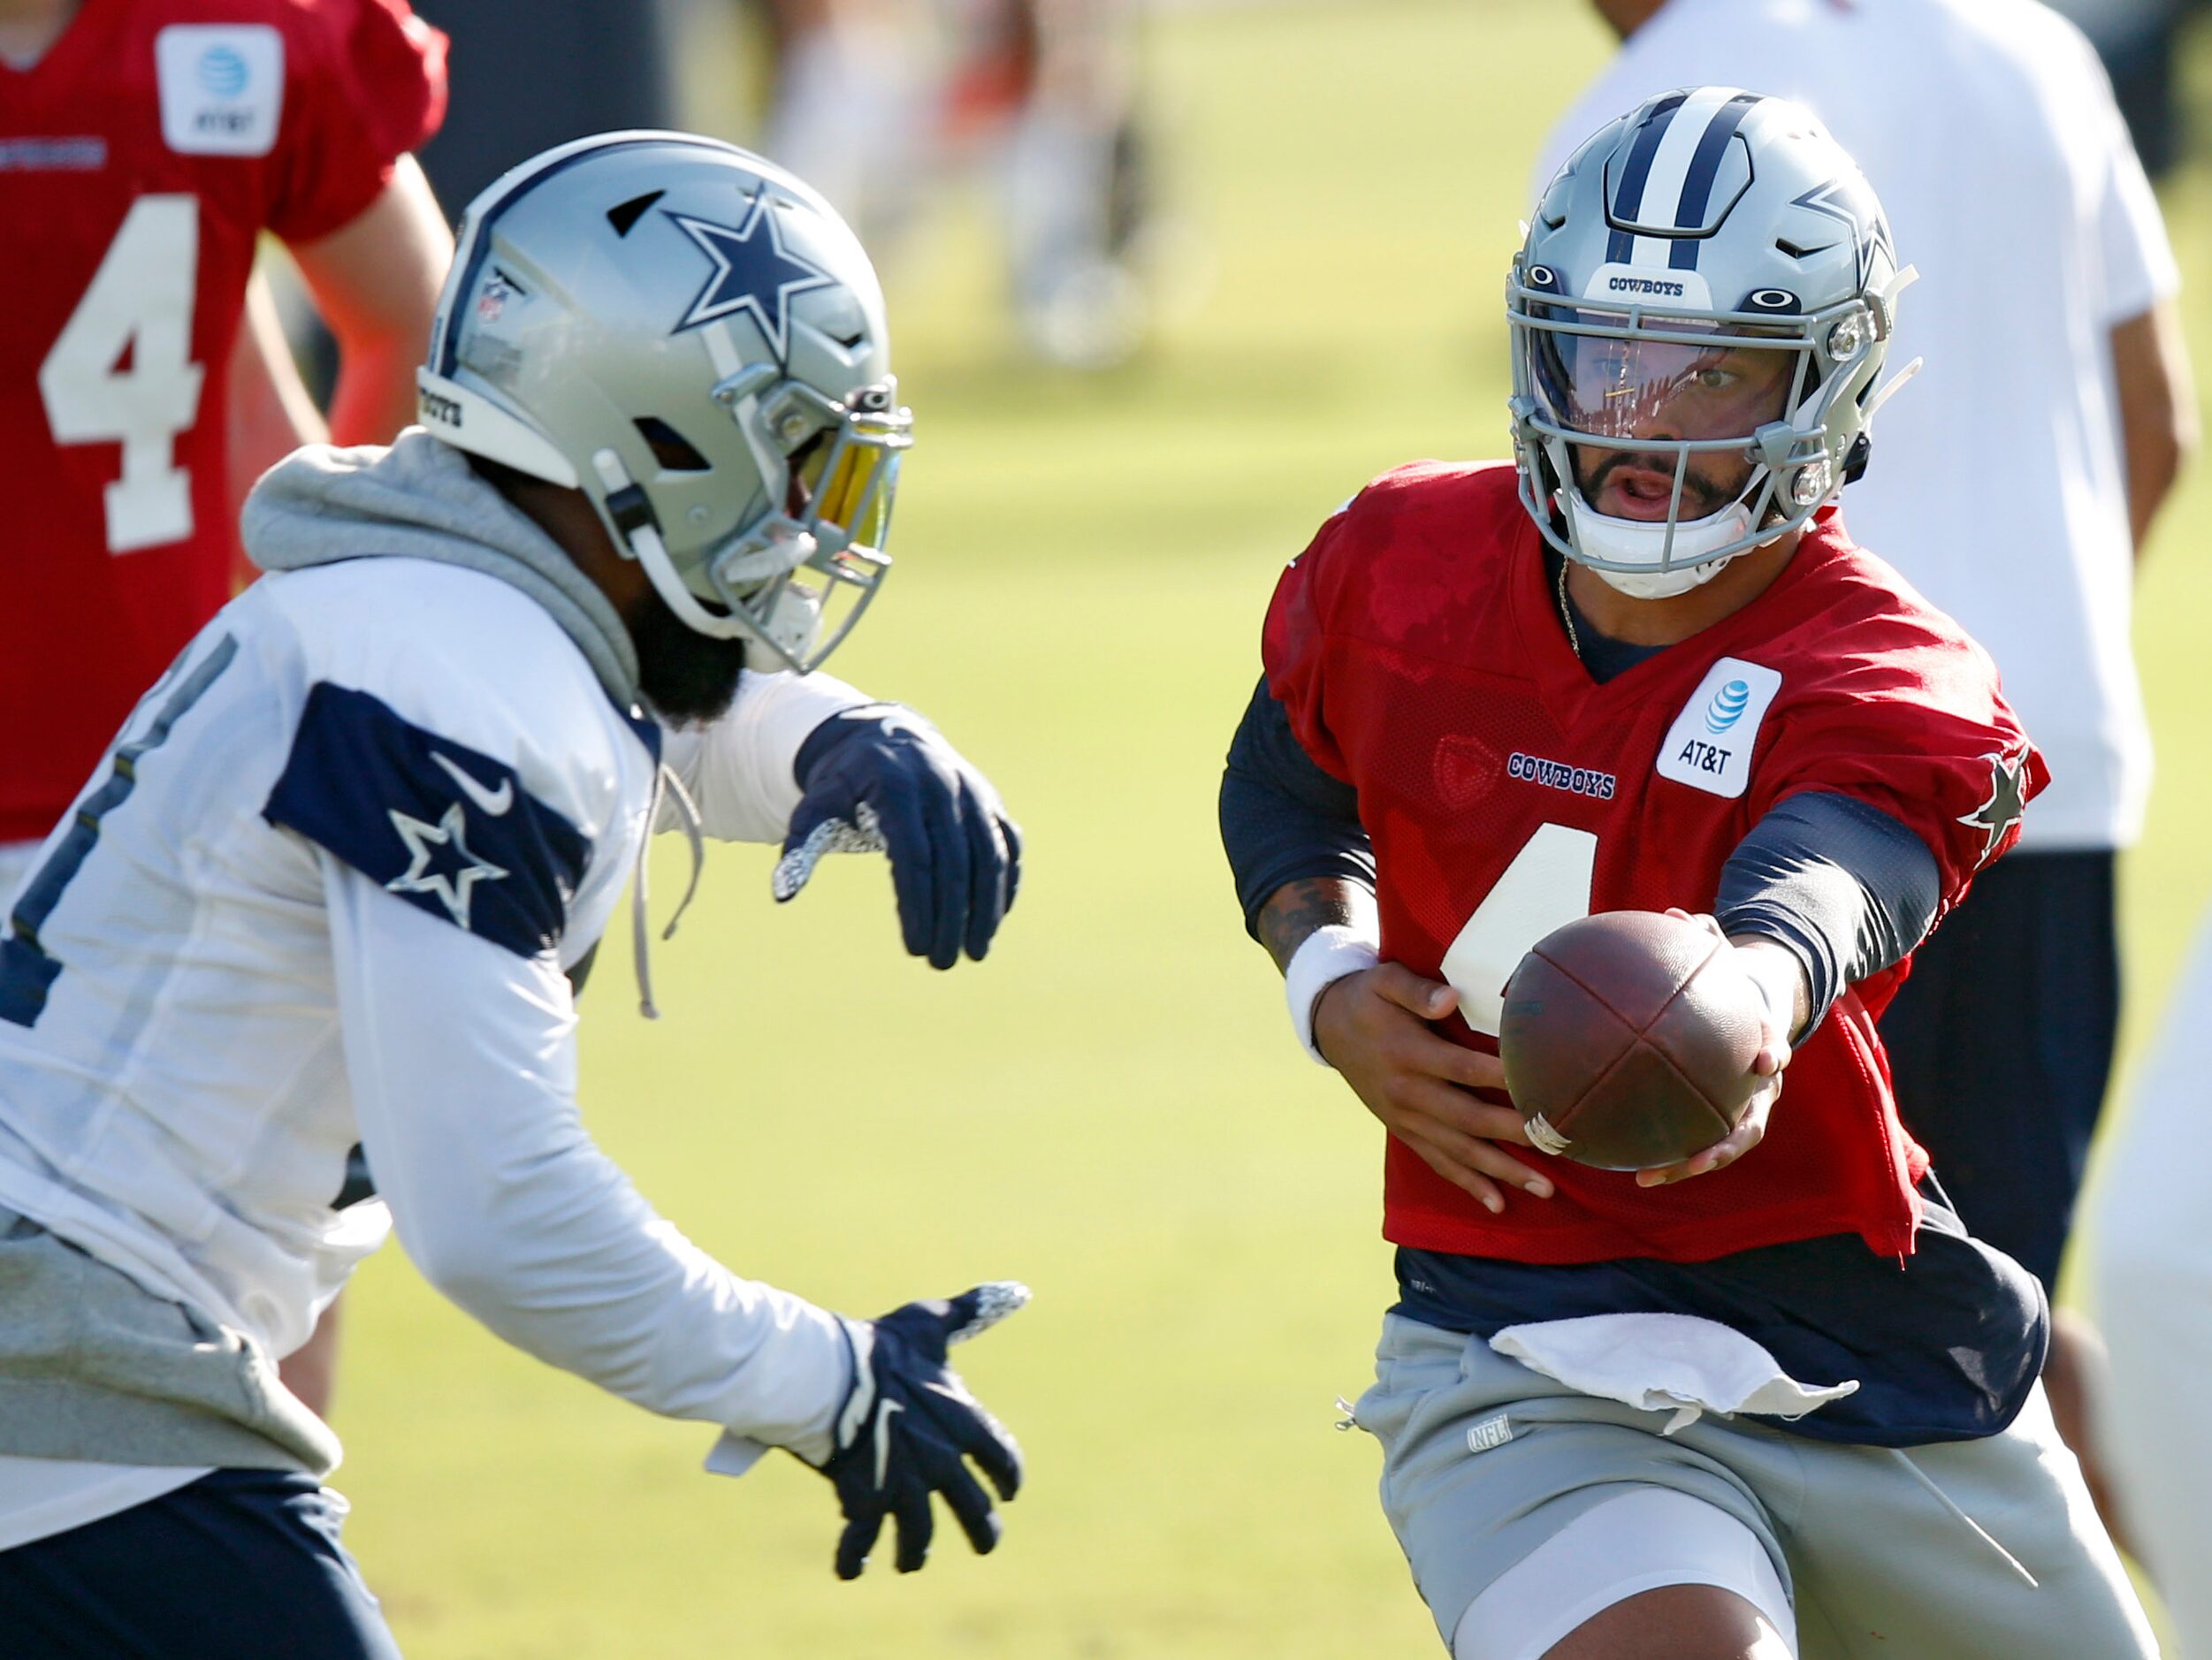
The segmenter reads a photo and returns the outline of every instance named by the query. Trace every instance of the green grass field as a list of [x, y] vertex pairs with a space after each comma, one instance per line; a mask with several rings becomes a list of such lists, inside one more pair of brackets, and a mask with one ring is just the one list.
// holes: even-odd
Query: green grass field
[[[875, 861], [835, 865], [791, 908], [772, 906], [761, 849], [713, 849], [701, 902], [655, 963], [666, 1018], [638, 1020], [622, 960], [604, 962], [584, 1007], [584, 1095], [597, 1133], [669, 1216], [740, 1269], [858, 1314], [1010, 1274], [1035, 1287], [1034, 1308], [965, 1354], [968, 1377], [1023, 1436], [1032, 1477], [992, 1560], [948, 1538], [926, 1573], [838, 1585], [828, 1568], [836, 1521], [827, 1484], [786, 1458], [735, 1484], [698, 1472], [713, 1431], [653, 1420], [504, 1347], [438, 1299], [393, 1248], [357, 1282], [339, 1409], [354, 1546], [417, 1660], [483, 1656], [1307, 1657], [1435, 1654], [1435, 1639], [1373, 1498], [1373, 1443], [1332, 1431], [1332, 1396], [1362, 1389], [1390, 1276], [1378, 1228], [1379, 1137], [1354, 1101], [1292, 1047], [1272, 971], [1241, 933], [1212, 825], [1220, 753], [1256, 669], [1256, 628], [1275, 572], [1339, 499], [1399, 459], [1503, 453], [1501, 284], [1527, 168], [1544, 128], [1606, 49], [1596, 23], [1571, 0], [1373, 0], [1162, 14], [1149, 32], [1173, 199], [1209, 275], [1144, 361], [1095, 381], [1026, 369], [1001, 324], [988, 219], [963, 197], [889, 271], [903, 376], [920, 426], [899, 513], [897, 581], [835, 668], [927, 709], [994, 773], [1030, 836], [1022, 901], [989, 962], [939, 977], [897, 952], [888, 879]], [[2127, 872], [2132, 1040], [2139, 1040], [2212, 879], [2200, 828], [2212, 803], [2201, 647], [2212, 606], [2212, 474], [2201, 469], [2168, 514], [2146, 582], [2140, 636], [2162, 757], [2151, 834]], [[2171, 199], [2192, 277], [2212, 278], [2202, 168]], [[2212, 321], [2198, 292], [2192, 322], [2212, 372]]]

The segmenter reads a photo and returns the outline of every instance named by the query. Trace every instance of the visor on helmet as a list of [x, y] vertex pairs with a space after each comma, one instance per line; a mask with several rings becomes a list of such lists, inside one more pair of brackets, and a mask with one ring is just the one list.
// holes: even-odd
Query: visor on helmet
[[1759, 427], [1783, 417], [1802, 395], [1797, 381], [1807, 355], [1786, 345], [1752, 342], [1757, 337], [1722, 334], [1714, 324], [1699, 323], [1621, 336], [1620, 317], [1575, 308], [1548, 308], [1559, 328], [1537, 327], [1531, 343], [1532, 367], [1537, 394], [1559, 425], [1576, 433], [1614, 439], [1680, 441], [1740, 439], [1748, 446]]
[[892, 433], [864, 430], [858, 417], [852, 426], [817, 434], [792, 459], [792, 485], [788, 511], [813, 534], [820, 546], [834, 552], [850, 546], [880, 551], [887, 536], [899, 462], [898, 446]]
[[731, 399], [732, 413], [762, 461], [763, 477], [782, 477], [782, 507], [714, 552], [698, 567], [691, 584], [720, 616], [678, 608], [691, 626], [716, 635], [743, 632], [790, 667], [805, 673], [822, 661], [857, 624], [890, 566], [884, 552], [901, 454], [911, 443], [911, 414], [897, 405], [895, 385], [888, 380], [836, 403], [798, 381], [742, 390]]
[[[1567, 304], [1514, 285], [1507, 316], [1516, 339], [1514, 410], [1520, 441], [1547, 480], [1540, 496], [1524, 470], [1524, 494], [1547, 539], [1566, 554], [1604, 571], [1632, 575], [1720, 562], [1803, 522], [1828, 492], [1822, 366], [1811, 319]], [[1620, 477], [1624, 499], [1598, 507], [1607, 478]], [[1554, 514], [1565, 514], [1564, 536], [1551, 526]]]

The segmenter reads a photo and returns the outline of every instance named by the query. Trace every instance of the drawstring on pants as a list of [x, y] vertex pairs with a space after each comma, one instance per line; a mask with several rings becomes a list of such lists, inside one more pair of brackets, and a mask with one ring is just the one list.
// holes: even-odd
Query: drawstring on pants
[[1886, 1449], [1939, 1503], [1987, 1545], [2032, 1588], [2040, 1588], [2040, 1583], [2025, 1566], [1968, 1514], [1901, 1449]]

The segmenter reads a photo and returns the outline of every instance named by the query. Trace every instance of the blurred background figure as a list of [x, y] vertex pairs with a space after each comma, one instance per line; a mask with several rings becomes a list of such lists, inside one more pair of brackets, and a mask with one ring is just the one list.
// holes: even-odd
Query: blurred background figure
[[[0, 613], [9, 631], [0, 659], [0, 897], [11, 896], [141, 695], [233, 590], [239, 569], [236, 506], [258, 473], [301, 442], [384, 442], [413, 418], [414, 376], [453, 246], [443, 217], [411, 153], [437, 126], [445, 104], [443, 39], [395, 0], [239, 1], [218, 23], [170, 0], [0, 0], [0, 234], [9, 249], [11, 321], [0, 339], [0, 493], [11, 505], [11, 536], [0, 560]], [[262, 232], [282, 238], [338, 346], [328, 427], [300, 386], [267, 290], [251, 276]], [[286, 1380], [319, 1412], [327, 1402], [330, 1326], [287, 1367]]]
[[2182, 156], [2187, 136], [2178, 70], [2178, 46], [2192, 14], [2203, 14], [2207, 0], [2048, 0], [2052, 6], [2080, 27], [2098, 53], [2112, 81], [2115, 96], [2146, 170], [2155, 179], [2162, 179]]
[[[681, 126], [675, 106], [665, 5], [657, 0], [427, 0], [420, 14], [441, 33], [453, 94], [444, 118], [422, 147], [419, 161], [437, 199], [455, 219], [480, 191], [509, 168], [557, 144], [596, 133], [629, 127], [666, 129]], [[339, 344], [289, 271], [273, 272], [278, 324], [291, 345], [284, 356], [296, 363], [313, 393], [329, 395], [339, 372]], [[408, 381], [406, 423], [413, 420], [412, 378]]]
[[934, 183], [949, 173], [980, 166], [991, 173], [1005, 241], [1008, 289], [1026, 345], [1049, 362], [1099, 369], [1126, 358], [1145, 335], [1147, 301], [1136, 262], [1150, 206], [1149, 162], [1139, 107], [1138, 22], [1133, 0], [939, 0], [923, 6], [895, 0], [759, 0], [772, 64], [767, 109], [759, 142], [763, 152], [814, 181], [873, 244], [897, 234]]
[[934, 9], [902, 0], [753, 0], [744, 8], [759, 26], [764, 82], [752, 125], [759, 150], [811, 180], [871, 245], [905, 228], [935, 161], [934, 96], [942, 79], [945, 43], [934, 27]]
[[2212, 1161], [2212, 1091], [2201, 1059], [2202, 1033], [2212, 1027], [2212, 914], [2208, 914], [2167, 1014], [2162, 1037], [2137, 1088], [2090, 1208], [2092, 1291], [2110, 1358], [2096, 1414], [2101, 1438], [2142, 1558], [2162, 1589], [2185, 1656], [2212, 1656], [2212, 1423], [2201, 1408], [2206, 1379], [2212, 1376], [2212, 1208], [2204, 1202], [2204, 1171]]
[[[2031, 0], [1593, 0], [1624, 43], [1555, 131], [1537, 175], [1547, 179], [1575, 136], [1644, 96], [1681, 85], [1722, 82], [1802, 100], [1859, 160], [1888, 209], [1901, 257], [1921, 272], [1891, 351], [1896, 363], [1925, 355], [1925, 369], [1884, 412], [1883, 434], [1847, 515], [1855, 536], [1964, 624], [1997, 660], [2008, 695], [2049, 760], [2054, 782], [2026, 818], [2021, 842], [1929, 940], [1883, 1024], [1902, 1112], [1970, 1228], [2028, 1267], [2053, 1291], [2112, 1060], [2119, 1010], [2115, 855], [2140, 834], [2151, 774], [2149, 735], [2130, 643], [2133, 569], [2152, 521], [2195, 440], [2195, 407], [2175, 302], [2180, 279], [2158, 208], [2098, 61], [2078, 29]], [[2063, 1432], [2091, 1466], [2077, 1383], [2087, 1336], [2075, 1318], [2056, 1323], [2048, 1381]]]
[[656, 0], [425, 0], [418, 11], [446, 35], [454, 97], [448, 118], [423, 150], [422, 163], [439, 196], [456, 215], [487, 185], [510, 167], [563, 141], [600, 132], [632, 127], [665, 129], [676, 126], [663, 8]]

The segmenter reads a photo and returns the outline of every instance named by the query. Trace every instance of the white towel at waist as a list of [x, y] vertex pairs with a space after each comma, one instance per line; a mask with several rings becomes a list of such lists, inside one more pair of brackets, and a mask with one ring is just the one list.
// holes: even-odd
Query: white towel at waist
[[1505, 1328], [1490, 1338], [1491, 1348], [1583, 1393], [1651, 1411], [1674, 1409], [1662, 1434], [1672, 1435], [1709, 1411], [1725, 1416], [1741, 1413], [1795, 1420], [1859, 1390], [1857, 1379], [1825, 1386], [1804, 1383], [1789, 1376], [1766, 1348], [1744, 1335], [1712, 1320], [1674, 1314], [1625, 1314], [1525, 1323]]

